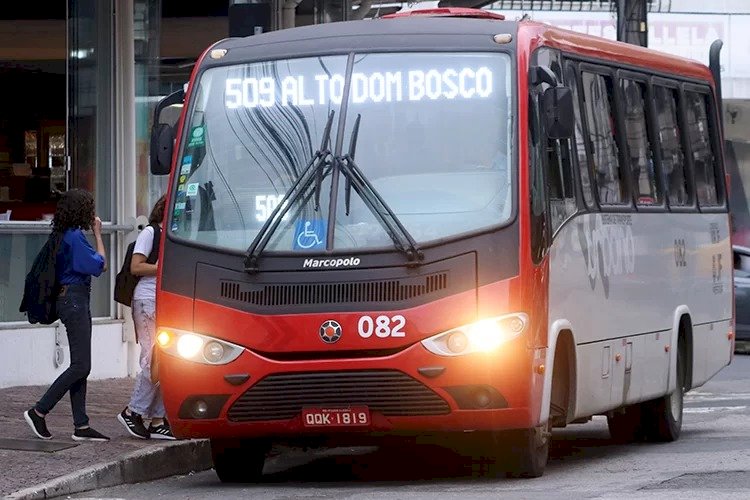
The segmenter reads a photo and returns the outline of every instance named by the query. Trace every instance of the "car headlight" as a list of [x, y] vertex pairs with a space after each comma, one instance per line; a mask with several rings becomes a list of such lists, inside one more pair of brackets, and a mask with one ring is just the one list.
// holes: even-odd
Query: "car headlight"
[[443, 356], [455, 356], [481, 352], [492, 352], [508, 341], [521, 335], [528, 325], [528, 316], [524, 313], [514, 313], [486, 319], [450, 330], [436, 335], [422, 341], [423, 346], [432, 353]]
[[243, 351], [242, 347], [229, 342], [193, 332], [169, 328], [160, 328], [157, 337], [157, 343], [163, 352], [179, 357], [183, 359], [200, 363], [214, 365], [221, 365], [229, 363], [238, 358]]

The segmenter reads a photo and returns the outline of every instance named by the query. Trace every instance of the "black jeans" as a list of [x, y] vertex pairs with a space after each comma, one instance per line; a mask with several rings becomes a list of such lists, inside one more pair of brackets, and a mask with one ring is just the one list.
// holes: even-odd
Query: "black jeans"
[[91, 369], [91, 344], [92, 326], [90, 308], [90, 291], [88, 285], [68, 285], [57, 299], [56, 305], [58, 314], [67, 331], [70, 353], [70, 366], [57, 378], [38, 402], [35, 407], [38, 412], [44, 415], [50, 412], [66, 393], [70, 391], [70, 397], [74, 422], [75, 427], [82, 427], [87, 426], [89, 421], [86, 411], [86, 401], [87, 379]]

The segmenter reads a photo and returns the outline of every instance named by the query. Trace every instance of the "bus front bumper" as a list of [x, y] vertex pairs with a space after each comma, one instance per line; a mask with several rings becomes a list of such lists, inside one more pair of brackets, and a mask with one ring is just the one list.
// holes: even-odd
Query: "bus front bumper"
[[[533, 368], [546, 354], [546, 349], [528, 349], [520, 339], [494, 353], [451, 357], [434, 356], [419, 343], [388, 357], [323, 360], [275, 361], [247, 351], [228, 365], [204, 365], [159, 353], [159, 377], [172, 430], [178, 438], [202, 438], [300, 437], [305, 435], [354, 434], [404, 434], [432, 432], [453, 432], [528, 428], [539, 424], [543, 375]], [[328, 421], [316, 422], [306, 413], [343, 408], [367, 413], [366, 424], [358, 422], [348, 425]]]

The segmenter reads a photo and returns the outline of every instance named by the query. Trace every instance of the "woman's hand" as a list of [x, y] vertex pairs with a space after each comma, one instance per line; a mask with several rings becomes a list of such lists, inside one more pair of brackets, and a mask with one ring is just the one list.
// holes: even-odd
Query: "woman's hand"
[[102, 222], [100, 218], [101, 217], [95, 216], [92, 225], [92, 230], [95, 236], [101, 236], [102, 226]]
[[103, 271], [107, 271], [107, 261], [106, 256], [105, 249], [102, 237], [102, 223], [101, 219], [97, 216], [95, 216], [92, 225], [92, 229], [96, 242], [96, 251], [102, 256], [104, 260]]

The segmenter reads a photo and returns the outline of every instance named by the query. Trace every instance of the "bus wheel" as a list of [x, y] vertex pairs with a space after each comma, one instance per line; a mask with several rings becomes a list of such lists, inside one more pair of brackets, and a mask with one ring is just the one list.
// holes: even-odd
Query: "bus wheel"
[[535, 478], [543, 476], [549, 456], [549, 446], [551, 438], [551, 428], [549, 423], [534, 428], [511, 432], [509, 443], [510, 466], [507, 472], [507, 477]]
[[268, 443], [256, 440], [236, 440], [210, 439], [214, 469], [221, 482], [229, 483], [256, 482], [261, 478], [267, 452], [271, 449]]
[[635, 404], [624, 408], [607, 416], [607, 422], [611, 438], [617, 443], [624, 444], [639, 440], [640, 436], [640, 427], [642, 415], [640, 404]]
[[682, 423], [684, 395], [685, 391], [687, 362], [686, 355], [686, 346], [682, 338], [678, 346], [676, 365], [676, 389], [670, 394], [661, 398], [643, 403], [643, 416], [644, 435], [649, 441], [666, 442], [676, 441], [679, 437]]

